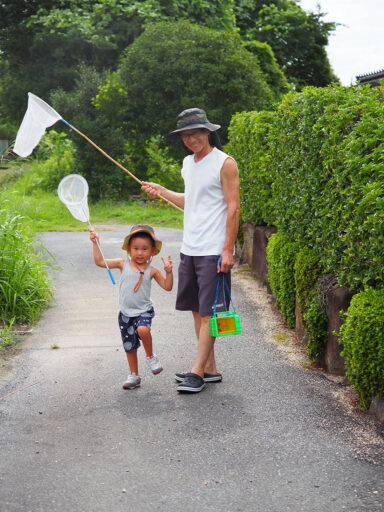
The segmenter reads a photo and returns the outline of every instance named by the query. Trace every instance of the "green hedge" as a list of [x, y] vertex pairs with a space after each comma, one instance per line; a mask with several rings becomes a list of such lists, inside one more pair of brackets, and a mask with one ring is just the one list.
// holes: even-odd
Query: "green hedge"
[[354, 388], [358, 391], [360, 399], [360, 405], [363, 410], [368, 409], [372, 398], [377, 395], [384, 398], [384, 290], [374, 290], [370, 288], [353, 297], [349, 308], [345, 316], [345, 320], [341, 328], [339, 341], [344, 345], [343, 353], [348, 377]]
[[280, 233], [275, 233], [269, 240], [267, 248], [268, 276], [269, 282], [278, 307], [280, 307], [284, 320], [288, 327], [295, 328], [295, 287], [294, 272], [295, 254], [297, 251], [297, 245]]
[[329, 87], [325, 88], [307, 88], [301, 93], [289, 93], [274, 113], [247, 112], [234, 116], [229, 130], [230, 141], [226, 149], [238, 160], [240, 167], [243, 220], [254, 224], [274, 225], [290, 239], [310, 248], [316, 253], [325, 272], [336, 273], [339, 283], [358, 291], [368, 285], [384, 289], [384, 179], [384, 129], [383, 116], [384, 88]]
[[294, 266], [294, 272], [296, 295], [301, 316], [305, 330], [308, 334], [307, 353], [311, 359], [318, 360], [324, 352], [327, 338], [327, 327], [328, 319], [326, 314], [321, 305], [321, 293], [318, 281], [322, 274], [322, 269], [317, 255], [311, 250], [306, 247], [302, 247], [296, 255]]

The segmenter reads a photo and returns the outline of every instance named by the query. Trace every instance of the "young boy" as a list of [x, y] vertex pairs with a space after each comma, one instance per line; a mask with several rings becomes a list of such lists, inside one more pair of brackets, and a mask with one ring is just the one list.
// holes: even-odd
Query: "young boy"
[[[162, 242], [155, 237], [154, 229], [147, 225], [134, 225], [124, 240], [122, 249], [127, 251], [128, 259], [119, 258], [106, 260], [108, 267], [120, 269], [121, 273], [119, 297], [120, 312], [118, 318], [124, 350], [125, 350], [130, 372], [126, 381], [123, 385], [123, 389], [133, 389], [140, 386], [141, 380], [138, 370], [138, 364], [137, 351], [142, 341], [146, 355], [146, 361], [153, 374], [159, 374], [163, 368], [158, 358], [152, 351], [151, 321], [155, 314], [150, 296], [151, 282], [153, 278], [165, 291], [171, 291], [173, 286], [173, 274], [171, 257], [166, 261], [162, 258], [164, 266], [165, 277], [159, 269], [151, 265], [152, 257], [161, 251]], [[98, 234], [91, 228], [89, 237], [93, 243], [93, 252], [95, 264], [101, 267], [106, 267], [101, 253], [96, 242], [99, 238]]]

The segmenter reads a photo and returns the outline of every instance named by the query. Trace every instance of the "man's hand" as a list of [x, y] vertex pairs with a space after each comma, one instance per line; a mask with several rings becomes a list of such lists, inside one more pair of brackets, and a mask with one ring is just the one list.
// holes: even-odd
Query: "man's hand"
[[151, 198], [158, 197], [161, 193], [163, 187], [155, 183], [149, 182], [142, 182], [142, 190], [144, 190]]
[[224, 272], [222, 273], [227, 273], [233, 268], [235, 261], [233, 255], [230, 251], [226, 251], [224, 249], [221, 255], [221, 264], [219, 263], [220, 259], [218, 262], [217, 269], [217, 273]]

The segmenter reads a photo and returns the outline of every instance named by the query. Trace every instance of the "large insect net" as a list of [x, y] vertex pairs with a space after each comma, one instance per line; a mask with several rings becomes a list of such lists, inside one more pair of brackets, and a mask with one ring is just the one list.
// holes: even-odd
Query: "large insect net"
[[62, 118], [51, 106], [35, 95], [29, 92], [28, 95], [28, 107], [20, 127], [17, 134], [13, 151], [21, 157], [25, 157], [31, 154], [34, 148], [40, 140], [46, 129]]
[[70, 174], [61, 180], [58, 187], [58, 194], [59, 198], [67, 207], [73, 216], [73, 217], [82, 222], [89, 222], [89, 211], [87, 198], [89, 189], [87, 181], [82, 176], [75, 174]]

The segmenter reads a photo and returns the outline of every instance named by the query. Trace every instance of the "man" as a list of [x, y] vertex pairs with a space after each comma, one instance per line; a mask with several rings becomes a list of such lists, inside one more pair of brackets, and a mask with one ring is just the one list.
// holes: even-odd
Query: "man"
[[[234, 264], [234, 248], [238, 230], [240, 207], [238, 168], [234, 159], [223, 152], [216, 132], [221, 126], [209, 122], [203, 109], [192, 108], [182, 111], [177, 118], [177, 128], [170, 135], [174, 137], [180, 137], [189, 154], [183, 161], [182, 175], [185, 183], [184, 194], [171, 191], [157, 184], [144, 182], [142, 187], [151, 198], [160, 195], [184, 209], [184, 228], [180, 259], [178, 290], [176, 302], [176, 310], [192, 310], [198, 345], [197, 359], [190, 373], [176, 375], [176, 380], [180, 382], [178, 392], [193, 393], [200, 392], [205, 386], [205, 382], [219, 382], [223, 379], [216, 367], [214, 351], [214, 339], [210, 333], [210, 323], [219, 271], [225, 273], [230, 286], [230, 271]], [[220, 297], [217, 311], [225, 310], [225, 298]]]

